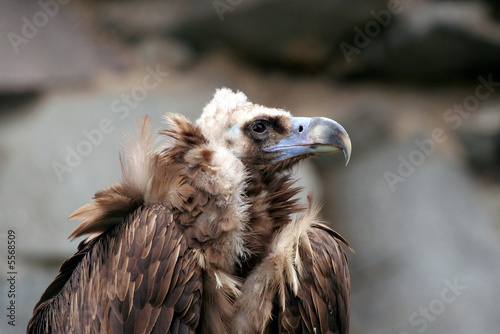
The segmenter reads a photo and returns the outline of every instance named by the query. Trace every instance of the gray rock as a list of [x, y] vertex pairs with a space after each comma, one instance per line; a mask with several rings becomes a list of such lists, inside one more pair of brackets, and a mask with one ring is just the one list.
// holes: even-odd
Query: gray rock
[[203, 7], [203, 15], [190, 15], [189, 11], [181, 10], [183, 19], [167, 26], [166, 32], [190, 42], [200, 50], [208, 50], [222, 46], [250, 61], [269, 66], [318, 72], [327, 72], [336, 77], [355, 76], [361, 75], [392, 78], [409, 81], [452, 81], [458, 78], [473, 78], [482, 73], [498, 73], [500, 66], [500, 25], [493, 20], [488, 6], [483, 2], [426, 1], [422, 2], [400, 1], [395, 8], [387, 1], [360, 1], [294, 2], [274, 0], [249, 3], [245, 2], [235, 5], [222, 1], [213, 3], [213, 11], [219, 15], [210, 15], [210, 9]]
[[[119, 63], [118, 59], [111, 49], [96, 46], [86, 31], [80, 17], [74, 12], [73, 3], [61, 4], [56, 1], [27, 1], [3, 0], [0, 15], [0, 57], [1, 61], [0, 72], [0, 91], [10, 93], [14, 92], [39, 91], [55, 86], [60, 86], [85, 82], [95, 75], [101, 66], [107, 65], [115, 68]], [[50, 3], [50, 6], [40, 5]]]
[[463, 126], [458, 129], [459, 136], [463, 143], [467, 153], [467, 157], [471, 165], [478, 170], [483, 172], [487, 172], [495, 176], [497, 180], [500, 179], [500, 174], [498, 168], [500, 165], [500, 116], [498, 105], [493, 104], [486, 108], [482, 108], [474, 113]]
[[266, 64], [275, 64], [310, 69], [316, 69], [321, 68], [328, 64], [332, 55], [340, 51], [336, 47], [345, 37], [350, 35], [353, 26], [361, 24], [370, 18], [369, 11], [378, 10], [385, 7], [385, 1], [344, 1], [340, 0], [332, 1], [295, 1], [273, 0], [269, 1], [246, 2], [242, 1], [235, 5], [223, 1], [213, 2], [213, 15], [202, 18], [195, 17], [177, 26], [172, 31], [173, 35], [189, 41], [198, 47], [204, 49], [222, 45], [230, 48], [247, 59]]
[[152, 64], [161, 63], [173, 68], [185, 69], [192, 64], [195, 58], [194, 51], [184, 43], [181, 43], [173, 39], [165, 38], [145, 38], [136, 46], [136, 50], [139, 57], [144, 64]]
[[[373, 18], [360, 28], [364, 33], [364, 37], [352, 36], [350, 44], [360, 52], [350, 54], [350, 65], [343, 73], [360, 74], [393, 78], [408, 81], [443, 81], [448, 82], [463, 78], [475, 79], [479, 74], [500, 73], [500, 25], [492, 19], [487, 7], [481, 2], [463, 2], [459, 3], [447, 1], [439, 2], [432, 1], [418, 2], [402, 2], [399, 12], [391, 16], [391, 22], [384, 27], [379, 24], [380, 33], [366, 34], [370, 22], [377, 23]], [[354, 38], [360, 41], [357, 45]]]
[[352, 331], [363, 333], [419, 333], [423, 332], [442, 333], [495, 333], [500, 326], [500, 321], [496, 308], [500, 295], [498, 266], [500, 255], [500, 240], [497, 228], [485, 213], [477, 195], [480, 189], [468, 180], [467, 174], [457, 162], [445, 157], [441, 151], [437, 150], [412, 172], [405, 173], [404, 182], [397, 183], [393, 192], [383, 176], [388, 171], [396, 173], [399, 164], [398, 155], [406, 158], [418, 148], [413, 144], [400, 146], [379, 144], [370, 151], [353, 157], [349, 166], [341, 171], [325, 173], [328, 203], [325, 207], [332, 218], [336, 218], [334, 226], [353, 246], [357, 253], [349, 255], [352, 278]]

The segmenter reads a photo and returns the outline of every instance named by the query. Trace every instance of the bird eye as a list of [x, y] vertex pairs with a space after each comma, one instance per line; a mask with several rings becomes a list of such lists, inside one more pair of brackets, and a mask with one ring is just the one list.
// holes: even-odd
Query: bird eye
[[266, 131], [267, 133], [267, 127], [265, 123], [261, 121], [258, 121], [253, 124], [251, 128], [254, 133], [259, 134], [264, 134]]

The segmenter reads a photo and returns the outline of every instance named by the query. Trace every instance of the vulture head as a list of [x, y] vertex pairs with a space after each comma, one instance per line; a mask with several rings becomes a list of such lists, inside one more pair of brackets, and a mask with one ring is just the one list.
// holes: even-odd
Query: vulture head
[[277, 173], [288, 169], [299, 161], [316, 154], [324, 154], [343, 151], [347, 165], [351, 152], [351, 142], [346, 130], [338, 123], [330, 119], [322, 117], [293, 117], [289, 112], [279, 109], [269, 108], [249, 102], [242, 92], [235, 93], [226, 88], [217, 91], [213, 99], [205, 108], [203, 113], [197, 122], [203, 133], [211, 142], [215, 142], [226, 148], [245, 164], [247, 168], [263, 171], [271, 170]]

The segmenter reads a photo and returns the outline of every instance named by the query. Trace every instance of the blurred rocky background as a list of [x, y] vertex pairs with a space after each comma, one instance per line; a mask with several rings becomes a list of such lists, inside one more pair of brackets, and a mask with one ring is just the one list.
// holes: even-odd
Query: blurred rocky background
[[[291, 110], [296, 115], [319, 115], [334, 118], [346, 127], [354, 143], [351, 164], [344, 168], [341, 156], [320, 157], [297, 172], [325, 203], [324, 216], [357, 250], [349, 255], [352, 278], [352, 334], [497, 333], [500, 326], [500, 81], [500, 7], [497, 1], [277, 0], [150, 1], [2, 0], [0, 25], [0, 279], [1, 333], [23, 333], [36, 301], [56, 275], [59, 264], [75, 251], [77, 244], [66, 239], [78, 223], [65, 218], [88, 201], [96, 190], [120, 180], [118, 153], [124, 129], [132, 129], [141, 115], [149, 114], [160, 128], [163, 112], [181, 112], [194, 121], [217, 87], [225, 86], [245, 92], [252, 102]], [[8, 325], [9, 288], [6, 245], [12, 230], [16, 239], [16, 327]]]

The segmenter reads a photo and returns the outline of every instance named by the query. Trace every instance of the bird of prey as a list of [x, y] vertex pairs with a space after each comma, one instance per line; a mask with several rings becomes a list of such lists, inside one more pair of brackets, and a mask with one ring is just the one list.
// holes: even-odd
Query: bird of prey
[[295, 197], [300, 190], [295, 187], [289, 170], [298, 162], [314, 155], [343, 151], [348, 162], [351, 151], [351, 143], [346, 131], [335, 121], [320, 117], [292, 117], [289, 112], [251, 103], [243, 93], [223, 88], [216, 91], [213, 100], [206, 105], [200, 118], [194, 124], [179, 114], [166, 114], [167, 129], [154, 134], [147, 118], [142, 122], [137, 135], [128, 137], [121, 159], [123, 178], [121, 182], [97, 192], [92, 202], [78, 209], [70, 218], [84, 220], [69, 237], [88, 236], [80, 244], [76, 253], [61, 265], [60, 273], [38, 301], [28, 327], [28, 333], [311, 333], [348, 333], [349, 322], [350, 284], [346, 256], [340, 243], [350, 247], [342, 237], [317, 219], [318, 209], [311, 204], [301, 205]]

